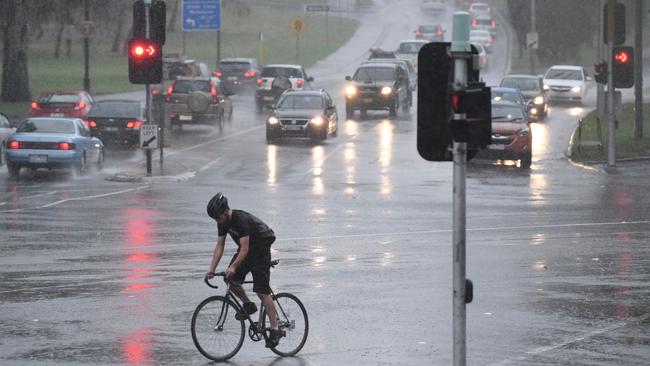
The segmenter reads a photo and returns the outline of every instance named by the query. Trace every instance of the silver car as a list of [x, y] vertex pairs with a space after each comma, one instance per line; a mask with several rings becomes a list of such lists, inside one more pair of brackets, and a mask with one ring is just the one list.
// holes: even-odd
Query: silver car
[[4, 114], [0, 113], [0, 165], [4, 164], [5, 160], [5, 156], [6, 146], [7, 137], [12, 134], [15, 130], [11, 125], [8, 119]]

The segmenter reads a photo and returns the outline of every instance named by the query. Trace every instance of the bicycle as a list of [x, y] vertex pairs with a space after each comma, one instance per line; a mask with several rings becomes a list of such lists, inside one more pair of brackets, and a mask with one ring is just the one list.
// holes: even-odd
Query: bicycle
[[[225, 296], [218, 295], [209, 297], [204, 300], [198, 305], [193, 314], [191, 324], [192, 339], [199, 352], [205, 357], [214, 361], [224, 361], [233, 357], [242, 347], [246, 332], [245, 321], [249, 322], [248, 331], [249, 338], [255, 342], [269, 339], [270, 321], [262, 304], [260, 304], [256, 322], [244, 311], [241, 303], [228, 286]], [[275, 303], [278, 320], [278, 328], [281, 332], [282, 336], [279, 344], [270, 350], [283, 357], [292, 356], [298, 353], [304, 345], [308, 336], [309, 324], [307, 313], [305, 307], [295, 295], [286, 292], [276, 294], [271, 290], [271, 295]], [[211, 288], [218, 289], [206, 277], [204, 281]], [[225, 272], [219, 272], [214, 275], [225, 277]], [[271, 264], [273, 268], [279, 261], [275, 260]], [[254, 281], [245, 281], [240, 284], [250, 284]], [[240, 320], [236, 319], [236, 314], [240, 314]]]

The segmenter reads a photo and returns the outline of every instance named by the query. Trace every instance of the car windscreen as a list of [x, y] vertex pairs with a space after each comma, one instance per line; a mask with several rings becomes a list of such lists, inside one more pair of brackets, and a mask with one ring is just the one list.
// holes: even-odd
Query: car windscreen
[[250, 64], [247, 62], [239, 62], [231, 61], [223, 62], [223, 61], [219, 64], [218, 68], [219, 70], [228, 72], [229, 71], [245, 71], [250, 69]]
[[193, 70], [191, 65], [182, 63], [177, 63], [173, 64], [169, 64], [167, 68], [167, 80], [173, 80], [179, 77], [184, 76], [193, 76]]
[[554, 79], [575, 80], [582, 80], [582, 74], [580, 70], [566, 69], [552, 69], [547, 72], [545, 79]]
[[505, 78], [501, 84], [502, 87], [513, 88], [522, 90], [527, 91], [531, 91], [540, 90], [540, 85], [538, 80], [527, 78]]
[[16, 132], [21, 133], [31, 133], [35, 132], [40, 133], [50, 133], [73, 134], [75, 133], [75, 127], [74, 122], [70, 120], [52, 119], [29, 119], [23, 121], [17, 128]]
[[516, 92], [507, 91], [505, 92], [492, 89], [491, 94], [493, 102], [494, 101], [505, 101], [515, 103], [519, 103], [522, 101], [521, 100], [519, 96]]
[[279, 102], [277, 108], [280, 109], [309, 109], [314, 110], [323, 108], [323, 101], [321, 97], [317, 95], [288, 95]]
[[420, 26], [419, 30], [424, 33], [435, 33], [437, 30], [437, 26]]
[[492, 104], [491, 112], [493, 121], [523, 122], [524, 122], [524, 116], [521, 108], [517, 106], [502, 105], [496, 104]]
[[44, 103], [48, 102], [49, 103], [76, 103], [80, 100], [80, 96], [76, 94], [47, 94], [39, 97], [39, 102]]
[[303, 78], [302, 74], [300, 70], [295, 68], [277, 67], [267, 67], [262, 70], [261, 77], [274, 77], [283, 76], [289, 78]]
[[140, 103], [119, 102], [97, 102], [93, 107], [89, 113], [90, 116], [97, 117], [115, 117], [119, 118], [124, 117], [139, 117], [141, 113], [142, 108]]
[[199, 91], [209, 93], [211, 92], [210, 87], [210, 82], [207, 80], [177, 80], [174, 85], [173, 90], [174, 93], [190, 93], [195, 91]]
[[357, 69], [354, 75], [353, 80], [358, 81], [391, 81], [395, 80], [395, 69], [388, 67], [364, 67]]
[[413, 42], [411, 43], [401, 43], [398, 50], [399, 53], [407, 53], [414, 54], [418, 53], [420, 49], [424, 44], [425, 43], [417, 43]]

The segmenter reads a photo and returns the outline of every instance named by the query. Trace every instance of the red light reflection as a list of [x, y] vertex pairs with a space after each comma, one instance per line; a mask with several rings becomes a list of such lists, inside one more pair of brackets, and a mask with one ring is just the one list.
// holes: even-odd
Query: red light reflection
[[122, 351], [124, 359], [128, 364], [135, 365], [150, 364], [151, 360], [151, 344], [152, 342], [150, 333], [148, 329], [143, 329], [127, 337], [122, 343]]

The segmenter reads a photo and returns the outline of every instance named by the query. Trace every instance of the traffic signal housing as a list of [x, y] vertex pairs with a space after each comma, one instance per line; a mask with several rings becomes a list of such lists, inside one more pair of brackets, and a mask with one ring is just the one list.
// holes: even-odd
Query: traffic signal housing
[[[159, 0], [155, 0], [150, 4], [149, 34], [148, 38], [152, 39], [161, 46], [165, 44], [166, 36], [166, 5], [164, 1]], [[143, 0], [138, 0], [133, 3], [133, 38], [147, 38], [146, 29], [145, 5]]]
[[151, 83], [156, 84], [162, 82], [162, 46], [150, 39], [138, 38], [132, 38], [129, 42], [128, 59], [129, 81], [134, 84], [146, 84]]
[[600, 62], [602, 63], [594, 64], [594, 78], [597, 83], [603, 84], [607, 84], [608, 73], [607, 69], [608, 65], [607, 62]]
[[614, 88], [630, 88], [634, 86], [634, 51], [633, 47], [627, 46], [615, 46], [612, 51], [612, 72], [614, 85]]
[[[617, 2], [614, 7], [614, 40], [613, 45], [619, 45], [625, 43], [626, 35], [626, 14], [625, 5]], [[606, 2], [603, 7], [604, 14], [603, 15], [603, 39], [605, 44], [609, 44], [608, 32], [609, 32], [608, 9], [608, 5]]]

